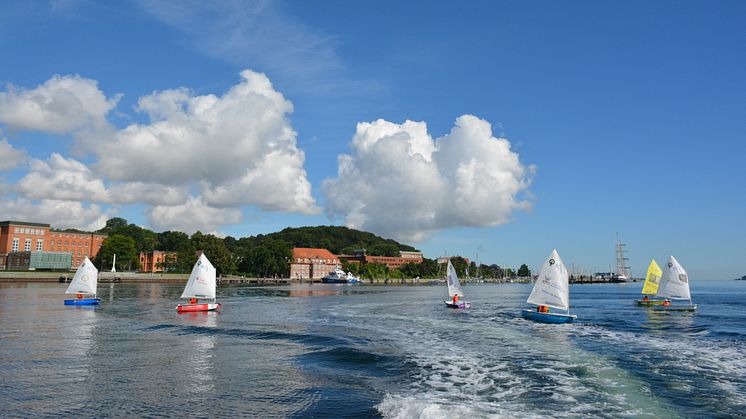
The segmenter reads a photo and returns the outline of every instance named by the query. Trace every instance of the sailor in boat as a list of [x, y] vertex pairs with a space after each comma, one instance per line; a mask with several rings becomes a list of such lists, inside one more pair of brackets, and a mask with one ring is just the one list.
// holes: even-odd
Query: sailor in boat
[[663, 302], [663, 306], [670, 306], [671, 304], [670, 300], [666, 300]]
[[189, 304], [197, 304], [197, 298], [192, 298], [189, 300]]
[[459, 298], [458, 294], [454, 294], [453, 299], [452, 301], [453, 305], [457, 305], [458, 303]]
[[549, 313], [549, 309], [548, 306], [540, 305], [538, 306], [537, 307], [537, 311], [541, 313]]
[[649, 299], [649, 297], [648, 296], [644, 296], [643, 301], [648, 301]]

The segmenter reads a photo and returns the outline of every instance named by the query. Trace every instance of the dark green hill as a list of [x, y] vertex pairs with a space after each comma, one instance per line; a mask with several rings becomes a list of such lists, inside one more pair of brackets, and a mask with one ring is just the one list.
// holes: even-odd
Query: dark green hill
[[[390, 239], [385, 239], [374, 234], [338, 226], [327, 226], [287, 228], [275, 233], [240, 238], [228, 237], [220, 238], [210, 234], [204, 234], [198, 231], [190, 236], [182, 232], [168, 231], [157, 233], [130, 223], [122, 218], [113, 218], [108, 220], [106, 226], [97, 232], [106, 234], [110, 237], [105, 241], [94, 262], [98, 266], [104, 266], [102, 258], [106, 255], [106, 262], [111, 263], [113, 253], [117, 255], [117, 270], [129, 270], [132, 266], [139, 267], [139, 253], [160, 250], [176, 253], [160, 263], [162, 268], [169, 272], [190, 272], [197, 257], [197, 251], [203, 251], [209, 258], [220, 274], [245, 274], [261, 276], [287, 276], [293, 247], [325, 248], [335, 254], [350, 254], [363, 250], [370, 256], [399, 256], [399, 251], [415, 251], [412, 246], [402, 244]], [[121, 241], [122, 236], [129, 238], [131, 243]]]
[[253, 236], [242, 240], [256, 241], [256, 244], [261, 244], [267, 241], [281, 240], [289, 243], [294, 247], [325, 248], [335, 254], [350, 254], [364, 249], [367, 254], [377, 256], [399, 256], [399, 251], [417, 251], [414, 247], [399, 243], [391, 239], [386, 239], [371, 233], [338, 226], [317, 226], [311, 227], [285, 228], [279, 232], [263, 235]]

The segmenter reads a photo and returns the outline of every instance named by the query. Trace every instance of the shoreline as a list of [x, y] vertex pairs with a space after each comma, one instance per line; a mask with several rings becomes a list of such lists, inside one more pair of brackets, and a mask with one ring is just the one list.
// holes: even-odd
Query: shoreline
[[[173, 283], [184, 284], [188, 279], [189, 274], [150, 273], [117, 272], [99, 272], [98, 283]], [[69, 283], [74, 275], [74, 272], [13, 271], [15, 272], [0, 271], [0, 284], [5, 283]], [[218, 284], [225, 285], [237, 284], [256, 285], [323, 284], [320, 280], [304, 280], [285, 278], [258, 278], [232, 275], [218, 278]], [[360, 285], [410, 285], [423, 286], [432, 285], [436, 286], [444, 284], [444, 279], [396, 278], [366, 280]], [[510, 281], [494, 279], [477, 280], [461, 280], [463, 284], [502, 284], [533, 283], [528, 280], [514, 280]], [[599, 280], [597, 281], [571, 281], [570, 284], [597, 284], [624, 283]], [[625, 282], [630, 283], [637, 281]]]

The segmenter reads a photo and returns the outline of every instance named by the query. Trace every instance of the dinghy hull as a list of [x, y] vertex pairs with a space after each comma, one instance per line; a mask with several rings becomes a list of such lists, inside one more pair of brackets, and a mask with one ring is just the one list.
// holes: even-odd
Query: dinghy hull
[[639, 300], [635, 300], [636, 305], [641, 306], [648, 306], [661, 305], [663, 304], [665, 300], [645, 300], [637, 299]]
[[445, 305], [449, 308], [458, 309], [465, 309], [470, 308], [470, 302], [459, 302], [455, 304], [453, 302], [449, 301], [444, 301]]
[[662, 305], [652, 306], [651, 308], [656, 311], [665, 312], [680, 312], [678, 311], [692, 312], [697, 310], [697, 304], [691, 305], [674, 305], [666, 306]]
[[102, 299], [96, 298], [83, 298], [79, 299], [70, 299], [64, 300], [64, 305], [96, 305], [100, 303]]
[[219, 310], [222, 304], [218, 303], [205, 303], [203, 304], [194, 304], [178, 305], [176, 308], [178, 313], [187, 312], [193, 312], [210, 311]]
[[544, 323], [557, 324], [570, 323], [574, 321], [577, 317], [576, 315], [572, 315], [556, 313], [543, 313], [533, 310], [526, 309], [522, 311], [522, 317], [531, 320]]

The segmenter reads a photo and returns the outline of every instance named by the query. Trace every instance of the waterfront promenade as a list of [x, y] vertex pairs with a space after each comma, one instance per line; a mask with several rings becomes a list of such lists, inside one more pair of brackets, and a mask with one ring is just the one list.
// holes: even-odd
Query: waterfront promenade
[[[121, 272], [99, 272], [98, 283], [176, 283], [181, 284], [186, 283], [189, 274], [156, 273]], [[25, 271], [0, 271], [0, 283], [25, 282], [70, 282], [75, 272]], [[318, 280], [279, 278], [261, 278], [230, 275], [218, 277], [218, 284], [240, 284], [273, 285], [307, 283], [322, 283]], [[364, 279], [362, 284], [371, 285], [440, 285], [444, 284], [444, 279], [420, 278], [380, 278], [376, 279]], [[532, 281], [525, 278], [510, 279], [498, 279], [486, 278], [478, 280], [461, 279], [461, 283], [525, 283]], [[576, 284], [609, 283], [609, 280], [601, 280], [585, 277], [581, 280], [569, 281]]]

